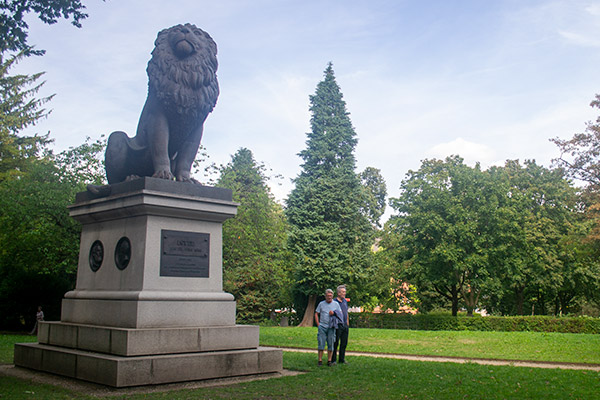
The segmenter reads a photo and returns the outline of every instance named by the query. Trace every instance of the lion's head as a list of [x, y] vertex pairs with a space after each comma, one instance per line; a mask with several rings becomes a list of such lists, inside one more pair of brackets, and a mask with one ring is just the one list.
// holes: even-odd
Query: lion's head
[[149, 80], [149, 96], [155, 96], [163, 105], [167, 109], [173, 112], [204, 120], [213, 109], [215, 105], [219, 94], [219, 89], [216, 74], [218, 64], [216, 59], [217, 47], [209, 34], [191, 24], [172, 26], [159, 32], [147, 69]]

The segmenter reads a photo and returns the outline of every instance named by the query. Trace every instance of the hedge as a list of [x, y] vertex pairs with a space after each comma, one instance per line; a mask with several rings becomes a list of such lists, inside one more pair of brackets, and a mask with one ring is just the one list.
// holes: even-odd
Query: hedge
[[524, 316], [472, 316], [474, 317], [428, 314], [379, 314], [362, 312], [364, 313], [350, 313], [350, 327], [417, 330], [447, 330], [494, 331], [523, 331], [546, 332], [577, 333], [600, 334], [600, 318], [586, 317]]

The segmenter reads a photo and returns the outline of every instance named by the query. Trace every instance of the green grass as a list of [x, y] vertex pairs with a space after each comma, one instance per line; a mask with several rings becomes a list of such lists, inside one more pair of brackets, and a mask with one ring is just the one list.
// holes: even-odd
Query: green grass
[[[495, 399], [596, 399], [600, 390], [600, 372], [529, 368], [506, 366], [487, 366], [470, 363], [464, 364], [425, 362], [352, 356], [347, 357], [350, 364], [331, 367], [317, 367], [315, 353], [298, 353], [284, 352], [284, 368], [307, 372], [300, 375], [243, 383], [221, 387], [190, 389], [147, 394], [135, 394], [116, 389], [107, 399], [308, 399]], [[397, 331], [366, 329], [353, 329], [351, 333], [350, 350], [408, 353], [406, 346], [434, 350], [437, 344], [444, 352], [467, 348], [478, 348], [480, 344], [503, 337], [505, 348], [517, 352], [516, 343], [520, 343], [524, 354], [539, 351], [543, 354], [559, 351], [559, 359], [569, 352], [592, 353], [590, 359], [599, 358], [598, 341], [588, 335], [555, 334], [535, 334], [522, 332], [502, 333], [502, 336], [488, 335], [494, 332], [457, 332]], [[49, 385], [38, 384], [22, 379], [0, 376], [0, 398], [21, 399], [94, 399], [93, 393], [81, 393]], [[261, 344], [312, 347], [316, 339], [316, 330], [309, 328], [273, 328], [261, 327]], [[0, 349], [3, 362], [12, 362], [13, 343], [35, 341], [35, 337], [20, 335], [0, 335]], [[588, 346], [582, 349], [561, 350], [558, 346], [566, 344], [570, 346]], [[419, 347], [419, 339], [430, 344]], [[552, 356], [545, 361], [559, 361]], [[499, 358], [508, 359], [508, 355], [500, 354]], [[464, 352], [472, 355], [476, 349]], [[502, 348], [497, 344], [490, 347]], [[549, 335], [552, 339], [543, 339]], [[578, 336], [582, 341], [575, 341]]]
[[[117, 391], [109, 399], [246, 399], [466, 399], [595, 399], [600, 391], [600, 372], [526, 368], [499, 366], [494, 367], [471, 364], [437, 363], [360, 357], [347, 357], [350, 364], [331, 367], [316, 367], [316, 354], [284, 353], [284, 368], [306, 371], [305, 374], [261, 381], [243, 383], [222, 387], [191, 389], [148, 394], [128, 394]], [[90, 395], [16, 379], [0, 377], [0, 393], [7, 399], [92, 399]]]
[[0, 364], [13, 364], [14, 343], [37, 342], [37, 336], [33, 335], [26, 335], [4, 334], [0, 334]]
[[[493, 332], [471, 331], [420, 331], [377, 329], [351, 329], [347, 351], [358, 351], [384, 353], [445, 356], [473, 358], [481, 358], [585, 363], [600, 364], [600, 335], [584, 334], [529, 332]], [[316, 328], [283, 327], [260, 327], [260, 343], [264, 346], [275, 346], [309, 348], [316, 348]]]

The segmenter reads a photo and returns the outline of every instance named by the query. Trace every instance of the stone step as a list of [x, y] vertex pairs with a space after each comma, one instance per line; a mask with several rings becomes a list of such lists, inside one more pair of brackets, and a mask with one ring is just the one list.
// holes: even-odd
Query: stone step
[[277, 372], [282, 370], [282, 349], [261, 347], [254, 349], [161, 355], [127, 357], [103, 354], [36, 343], [23, 343], [15, 345], [15, 366], [23, 367], [115, 387], [147, 385], [249, 375]]
[[134, 329], [54, 322], [40, 322], [38, 330], [38, 343], [43, 344], [116, 355], [123, 356], [132, 356], [228, 350], [257, 348], [259, 344], [259, 326], [246, 325], [184, 328], [160, 328]]

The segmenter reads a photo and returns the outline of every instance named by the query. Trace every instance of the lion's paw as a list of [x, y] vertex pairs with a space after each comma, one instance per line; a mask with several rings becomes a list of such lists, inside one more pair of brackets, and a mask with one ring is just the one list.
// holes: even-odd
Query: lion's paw
[[201, 185], [201, 183], [197, 180], [191, 177], [189, 174], [181, 173], [182, 174], [178, 174], [176, 179], [177, 181], [191, 183]]
[[168, 170], [157, 170], [153, 175], [154, 179], [155, 178], [170, 180], [174, 180], [175, 178], [172, 173]]

